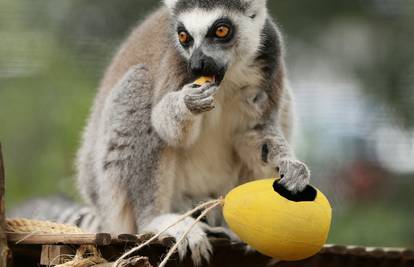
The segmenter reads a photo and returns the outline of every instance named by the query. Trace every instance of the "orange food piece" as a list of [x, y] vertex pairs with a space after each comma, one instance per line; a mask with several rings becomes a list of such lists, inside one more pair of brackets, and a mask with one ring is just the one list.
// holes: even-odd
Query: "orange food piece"
[[213, 83], [215, 78], [214, 77], [214, 76], [209, 77], [207, 76], [203, 76], [201, 77], [194, 82], [195, 85], [201, 86], [207, 83]]

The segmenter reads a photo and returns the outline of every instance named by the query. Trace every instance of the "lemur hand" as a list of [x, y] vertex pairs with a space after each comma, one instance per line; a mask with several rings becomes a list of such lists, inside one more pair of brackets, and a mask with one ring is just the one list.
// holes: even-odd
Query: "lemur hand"
[[184, 102], [187, 107], [191, 112], [195, 114], [199, 114], [210, 111], [215, 108], [214, 103], [214, 96], [217, 91], [218, 87], [215, 85], [210, 83], [206, 83], [200, 87], [195, 87], [194, 84], [189, 84], [185, 86], [182, 91], [184, 95]]
[[290, 191], [294, 193], [303, 191], [310, 182], [310, 172], [307, 166], [303, 163], [297, 160], [293, 159], [285, 158], [281, 158], [277, 163], [276, 169], [279, 173], [281, 178], [280, 183], [282, 185]]
[[[197, 223], [195, 227], [192, 229], [178, 248], [178, 253], [181, 260], [184, 258], [187, 253], [187, 249], [189, 249], [191, 253], [192, 260], [196, 266], [200, 266], [204, 260], [208, 261], [212, 252], [212, 247], [205, 231], [203, 223]], [[147, 226], [143, 229], [143, 233], [157, 234], [159, 232], [163, 230], [167, 227], [175, 223], [181, 216], [177, 214], [166, 214], [157, 217]], [[195, 220], [192, 218], [187, 218], [182, 221], [171, 228], [164, 233], [165, 236], [172, 237], [177, 241], [179, 240], [184, 233], [188, 230]]]
[[287, 144], [280, 140], [278, 140], [282, 143], [277, 143], [270, 138], [262, 148], [262, 160], [276, 170], [281, 177], [280, 184], [290, 191], [294, 193], [303, 191], [310, 182], [310, 172], [307, 166], [303, 163], [297, 160], [292, 156], [289, 148]]

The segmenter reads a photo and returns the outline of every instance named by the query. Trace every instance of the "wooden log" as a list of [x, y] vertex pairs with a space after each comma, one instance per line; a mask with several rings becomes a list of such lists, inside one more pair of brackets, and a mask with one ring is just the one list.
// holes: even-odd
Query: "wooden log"
[[106, 246], [111, 244], [112, 240], [111, 235], [106, 233], [90, 234], [37, 234], [23, 233], [25, 234], [17, 233], [8, 233], [7, 236], [8, 241], [14, 244], [31, 245], [91, 245]]
[[[149, 240], [153, 235], [149, 234], [138, 235], [128, 234], [122, 234], [118, 235], [112, 235], [112, 238], [111, 245], [118, 245], [133, 244], [137, 244], [135, 245], [141, 244]], [[161, 245], [166, 247], [170, 247], [175, 244], [175, 238], [167, 236], [158, 239], [152, 242], [151, 245]]]
[[[121, 262], [120, 266], [127, 267], [152, 267], [147, 257], [137, 257], [135, 258], [127, 259]], [[108, 263], [96, 265], [93, 267], [112, 267], [114, 266], [114, 262], [110, 262], [112, 263]]]
[[5, 232], [6, 227], [5, 220], [5, 176], [4, 163], [2, 154], [2, 150], [1, 143], [0, 144], [0, 267], [6, 267], [7, 265], [8, 260], [9, 262], [10, 252], [7, 243], [7, 238]]
[[43, 248], [42, 249], [40, 261], [40, 265], [51, 266], [62, 264], [72, 259], [76, 252], [73, 248], [74, 247], [63, 245], [45, 245], [41, 247]]
[[[16, 245], [90, 245], [104, 246], [111, 245], [140, 244], [148, 240], [152, 236], [148, 235], [140, 235], [140, 236], [129, 234], [112, 235], [107, 233], [89, 234], [40, 234], [32, 233], [34, 234], [26, 233], [7, 233], [7, 241]], [[169, 247], [175, 243], [175, 239], [171, 237], [165, 237], [154, 241], [151, 245], [157, 244]]]
[[119, 244], [123, 245], [124, 244], [135, 244], [139, 243], [140, 240], [138, 236], [137, 235], [127, 234], [122, 234], [118, 235], [112, 235], [112, 239], [111, 244], [115, 245]]

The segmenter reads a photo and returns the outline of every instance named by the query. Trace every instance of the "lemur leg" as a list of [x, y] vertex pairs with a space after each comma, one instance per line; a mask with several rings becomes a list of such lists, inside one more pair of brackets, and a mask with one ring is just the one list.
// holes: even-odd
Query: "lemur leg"
[[266, 125], [240, 135], [236, 139], [236, 149], [242, 159], [251, 171], [255, 178], [265, 178], [275, 174], [279, 174], [281, 178], [281, 183], [289, 190], [293, 192], [300, 192], [310, 183], [310, 171], [306, 165], [296, 159], [292, 150], [278, 125]]
[[[197, 123], [197, 115], [186, 109], [184, 98], [187, 94], [191, 98], [202, 99], [216, 88], [201, 88], [204, 92], [192, 89], [191, 93], [187, 91], [168, 94], [158, 105], [158, 112], [164, 112], [169, 114], [156, 114], [164, 123], [154, 130], [155, 126], [151, 126], [152, 114], [151, 109], [152, 97], [151, 93], [152, 89], [151, 78], [144, 66], [134, 66], [125, 76], [114, 89], [105, 104], [100, 131], [99, 148], [100, 153], [98, 178], [100, 182], [98, 208], [104, 219], [104, 229], [114, 232], [121, 232], [158, 233], [166, 227], [175, 223], [174, 227], [168, 230], [164, 235], [173, 236], [177, 241], [193, 222], [194, 218], [188, 218], [181, 222], [176, 222], [181, 215], [173, 212], [172, 205], [174, 190], [176, 158], [175, 151], [166, 144], [166, 139], [179, 145], [185, 142], [185, 136], [192, 133], [187, 132], [187, 126]], [[179, 248], [180, 257], [184, 257], [189, 247], [194, 263], [201, 263], [203, 258], [208, 259], [212, 249], [202, 224], [197, 224], [187, 237], [185, 241]], [[134, 225], [120, 223], [133, 221]], [[164, 135], [162, 139], [158, 134], [160, 130]]]
[[[139, 216], [146, 219], [139, 222], [140, 233], [157, 234], [173, 224], [174, 226], [167, 230], [161, 237], [173, 237], [177, 242], [195, 221], [191, 216], [180, 221], [182, 214], [193, 208], [192, 205], [179, 210], [173, 210], [173, 201], [174, 185], [172, 184], [175, 178], [175, 155], [171, 155], [168, 150], [163, 156], [161, 160], [160, 167], [161, 171], [157, 172], [154, 179], [164, 182], [169, 182], [165, 185], [160, 184], [160, 190], [155, 194], [157, 197], [153, 199], [154, 203], [145, 207], [140, 207]], [[196, 266], [201, 265], [204, 259], [208, 261], [212, 252], [212, 247], [210, 243], [203, 223], [197, 223], [193, 229], [189, 233], [178, 248], [178, 252], [180, 259], [184, 259], [189, 249], [193, 261]]]
[[[134, 211], [138, 210], [137, 205], [144, 206], [151, 204], [155, 188], [151, 180], [157, 166], [159, 155], [162, 149], [163, 143], [155, 134], [151, 133], [150, 123], [151, 109], [151, 97], [149, 88], [152, 88], [151, 79], [148, 72], [143, 65], [138, 65], [131, 68], [112, 90], [104, 103], [103, 109], [100, 115], [95, 151], [96, 155], [95, 161], [97, 194], [95, 204], [102, 219], [102, 228], [106, 231], [118, 233], [136, 233], [138, 229], [138, 214]], [[161, 187], [166, 183], [160, 183]]]
[[200, 134], [202, 118], [201, 114], [214, 109], [214, 95], [218, 87], [208, 83], [198, 88], [197, 88], [192, 84], [185, 85], [180, 91], [168, 93], [162, 99], [154, 108], [152, 115], [152, 124], [162, 139], [167, 142], [170, 146], [177, 147], [188, 147], [196, 141]]

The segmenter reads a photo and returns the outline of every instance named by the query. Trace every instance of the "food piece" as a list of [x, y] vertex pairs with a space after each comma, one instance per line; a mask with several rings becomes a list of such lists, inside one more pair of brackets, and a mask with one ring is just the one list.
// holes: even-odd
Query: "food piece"
[[215, 79], [215, 77], [213, 76], [203, 76], [201, 77], [194, 82], [195, 85], [200, 86], [201, 86], [207, 83], [213, 83]]

